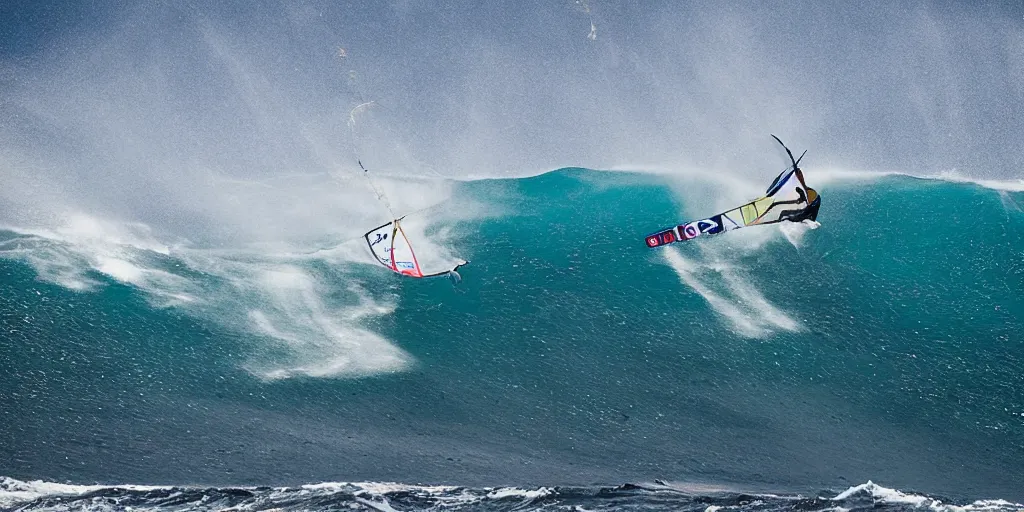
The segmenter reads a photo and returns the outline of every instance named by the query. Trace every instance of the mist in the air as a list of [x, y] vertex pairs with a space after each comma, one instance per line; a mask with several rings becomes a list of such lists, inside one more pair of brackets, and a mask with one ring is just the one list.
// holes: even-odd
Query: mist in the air
[[[768, 134], [777, 134], [795, 151], [809, 150], [803, 166], [932, 174], [949, 171], [976, 178], [1017, 179], [1024, 174], [1024, 8], [1020, 4], [924, 2], [870, 5], [805, 2], [620, 2], [558, 0], [505, 3], [453, 2], [160, 2], [75, 4], [19, 2], [3, 6], [0, 64], [0, 221], [6, 225], [59, 223], [60, 216], [78, 212], [146, 224], [184, 238], [272, 240], [375, 225], [388, 216], [362, 177], [357, 157], [380, 178], [397, 210], [409, 211], [451, 198], [447, 187], [406, 187], [383, 179], [383, 175], [458, 178], [533, 174], [565, 166], [725, 173], [765, 182], [786, 165], [785, 156]], [[352, 115], [353, 107], [374, 102]]]

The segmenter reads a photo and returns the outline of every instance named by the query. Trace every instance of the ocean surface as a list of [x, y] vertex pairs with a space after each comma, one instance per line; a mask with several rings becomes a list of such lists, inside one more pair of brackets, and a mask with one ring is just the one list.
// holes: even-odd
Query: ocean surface
[[651, 251], [643, 236], [676, 223], [726, 210], [743, 197], [716, 198], [716, 186], [663, 175], [570, 168], [525, 178], [446, 182], [453, 192], [444, 204], [409, 214], [406, 225], [424, 268], [461, 256], [463, 281], [400, 278], [375, 263], [357, 234], [388, 219], [361, 220], [302, 248], [177, 239], [145, 224], [117, 222], [83, 213], [50, 225], [0, 226], [0, 510], [279, 509], [689, 510], [1024, 509], [1024, 354], [1024, 182], [983, 182], [898, 175], [806, 176], [823, 196], [818, 226], [791, 224], [748, 228]]

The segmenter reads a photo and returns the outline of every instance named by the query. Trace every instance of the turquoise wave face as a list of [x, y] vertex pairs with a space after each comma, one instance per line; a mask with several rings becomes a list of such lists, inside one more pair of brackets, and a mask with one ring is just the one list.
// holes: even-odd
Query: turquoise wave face
[[[457, 193], [498, 213], [445, 226], [448, 244], [469, 261], [456, 288], [445, 279], [409, 280], [369, 266], [303, 256], [261, 272], [199, 270], [200, 257], [169, 254], [158, 268], [181, 279], [111, 281], [108, 274], [84, 273], [102, 285], [82, 292], [37, 279], [43, 246], [12, 252], [24, 237], [8, 233], [3, 244], [2, 347], [3, 438], [11, 441], [0, 474], [21, 478], [140, 483], [281, 484], [326, 480], [378, 480], [465, 485], [614, 483], [652, 479], [730, 482], [777, 488], [847, 487], [870, 479], [890, 486], [974, 497], [1020, 498], [1024, 441], [1023, 289], [1024, 195], [970, 185], [897, 177], [816, 187], [824, 197], [818, 227], [754, 227], [653, 250], [643, 244], [646, 233], [712, 213], [705, 192], [649, 175], [567, 169], [531, 178], [464, 182]], [[137, 285], [167, 282], [197, 298], [217, 297], [215, 318], [189, 302], [157, 303]], [[267, 368], [312, 364], [318, 353], [328, 369], [356, 365], [373, 372], [267, 372]], [[272, 303], [248, 281], [269, 281], [287, 301]], [[137, 276], [121, 266], [115, 275]]]

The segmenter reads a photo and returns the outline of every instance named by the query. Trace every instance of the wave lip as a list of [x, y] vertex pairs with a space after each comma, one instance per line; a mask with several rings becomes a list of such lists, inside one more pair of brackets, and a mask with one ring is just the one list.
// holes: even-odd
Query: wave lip
[[919, 174], [903, 171], [860, 171], [833, 169], [823, 169], [813, 171], [813, 181], [819, 185], [827, 185], [835, 182], [854, 181], [871, 181], [893, 176], [897, 176], [922, 180], [939, 181], [961, 184], [971, 184], [995, 190], [1011, 192], [1024, 192], [1024, 179], [1009, 179], [1001, 180], [972, 178], [955, 171], [945, 171], [937, 173]]

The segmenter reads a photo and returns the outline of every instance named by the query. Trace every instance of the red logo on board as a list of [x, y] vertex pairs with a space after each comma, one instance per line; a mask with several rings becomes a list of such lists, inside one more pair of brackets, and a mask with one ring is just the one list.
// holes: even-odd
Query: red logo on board
[[682, 236], [686, 239], [691, 239], [696, 237], [700, 234], [696, 227], [692, 224], [686, 224], [688, 225], [679, 226], [679, 230]]

